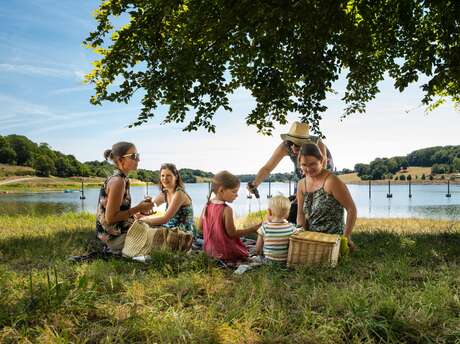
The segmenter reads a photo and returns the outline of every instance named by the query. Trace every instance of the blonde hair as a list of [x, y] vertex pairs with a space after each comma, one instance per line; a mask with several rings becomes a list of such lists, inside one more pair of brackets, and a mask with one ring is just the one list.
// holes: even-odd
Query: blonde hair
[[225, 171], [218, 172], [213, 178], [211, 184], [211, 188], [208, 197], [208, 203], [209, 203], [212, 193], [217, 194], [219, 188], [221, 187], [225, 190], [226, 189], [232, 189], [238, 187], [239, 187], [240, 183], [239, 179], [234, 175], [229, 172], [224, 170]]
[[291, 204], [288, 198], [280, 194], [269, 199], [268, 203], [268, 207], [271, 211], [273, 216], [281, 218], [286, 218], [289, 214], [289, 212]]

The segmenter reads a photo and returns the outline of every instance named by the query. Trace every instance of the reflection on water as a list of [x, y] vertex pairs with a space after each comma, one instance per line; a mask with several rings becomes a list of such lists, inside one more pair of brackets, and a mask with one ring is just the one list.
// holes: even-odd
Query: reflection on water
[[50, 215], [61, 214], [67, 212], [77, 212], [82, 209], [77, 204], [67, 203], [45, 202], [32, 202], [10, 201], [0, 201], [0, 215], [22, 215], [45, 216]]
[[416, 214], [420, 214], [419, 218], [420, 217], [435, 218], [445, 218], [453, 220], [460, 220], [460, 205], [448, 205], [444, 206], [418, 206], [412, 207], [412, 212]]
[[[387, 185], [373, 185], [370, 200], [368, 185], [347, 185], [357, 206], [359, 217], [413, 217], [460, 220], [460, 185], [451, 185], [450, 189], [452, 197], [446, 198], [446, 185], [412, 185], [412, 198], [409, 198], [408, 185], [393, 185], [391, 189], [393, 197], [388, 199], [386, 196], [388, 189]], [[0, 195], [0, 215], [10, 214], [14, 215], [23, 214], [43, 215], [58, 214], [71, 211], [75, 212], [84, 211], [95, 213], [97, 204], [99, 188], [85, 190], [86, 200], [79, 200], [80, 193], [67, 193], [61, 192], [37, 194], [16, 194]], [[267, 183], [263, 183], [259, 188], [260, 200], [246, 198], [247, 192], [243, 183], [240, 189], [239, 196], [231, 205], [237, 217], [242, 216], [251, 211], [256, 211], [267, 207], [269, 189]], [[186, 189], [192, 199], [195, 217], [200, 213], [207, 200], [208, 184], [187, 184]], [[289, 183], [271, 183], [271, 195], [281, 193], [287, 196], [289, 192]], [[133, 206], [143, 199], [146, 189], [142, 186], [131, 187]], [[158, 189], [153, 187], [150, 194], [154, 196]]]

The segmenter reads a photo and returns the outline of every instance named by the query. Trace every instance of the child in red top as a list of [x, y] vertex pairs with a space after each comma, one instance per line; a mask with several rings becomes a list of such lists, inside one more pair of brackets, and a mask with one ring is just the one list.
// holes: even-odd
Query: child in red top
[[[240, 184], [238, 178], [227, 171], [222, 171], [215, 175], [212, 182], [211, 192], [208, 198], [208, 202], [203, 210], [198, 227], [203, 230], [204, 242], [204, 251], [208, 256], [223, 260], [227, 262], [235, 262], [248, 259], [248, 251], [241, 241], [240, 237], [257, 231], [261, 223], [246, 229], [237, 230], [235, 227], [232, 208], [226, 204], [233, 202], [237, 197]], [[215, 197], [211, 199], [211, 193], [215, 193]]]

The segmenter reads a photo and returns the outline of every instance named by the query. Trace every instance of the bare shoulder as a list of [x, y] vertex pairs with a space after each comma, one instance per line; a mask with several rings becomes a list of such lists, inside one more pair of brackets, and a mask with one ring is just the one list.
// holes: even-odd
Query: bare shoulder
[[111, 178], [110, 179], [107, 184], [107, 187], [110, 188], [114, 188], [123, 187], [125, 183], [124, 178], [123, 178], [119, 176], [115, 176]]
[[332, 173], [330, 173], [325, 182], [324, 186], [325, 190], [329, 192], [329, 191], [340, 188], [346, 188], [346, 186], [340, 179], [340, 178]]
[[182, 189], [180, 189], [175, 192], [174, 197], [178, 197], [176, 198], [182, 202], [182, 203], [187, 205], [191, 203], [191, 200], [187, 193]]
[[228, 206], [224, 206], [223, 214], [226, 215], [232, 215], [233, 213], [233, 212], [232, 208]]
[[305, 189], [305, 177], [299, 180], [297, 185], [297, 189], [303, 192], [303, 194], [306, 190]]

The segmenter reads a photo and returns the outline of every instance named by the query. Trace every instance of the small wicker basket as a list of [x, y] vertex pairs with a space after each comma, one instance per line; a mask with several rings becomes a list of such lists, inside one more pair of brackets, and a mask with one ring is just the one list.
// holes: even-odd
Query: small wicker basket
[[[157, 232], [157, 228], [150, 227], [145, 223], [141, 221], [135, 221], [128, 231], [126, 237], [124, 245], [122, 252], [122, 255], [126, 257], [131, 257], [150, 254], [150, 251], [158, 244], [163, 244], [159, 243]], [[158, 234], [162, 232], [159, 230]]]
[[193, 239], [193, 235], [191, 233], [187, 233], [177, 228], [151, 227], [146, 223], [138, 220], [133, 223], [127, 233], [122, 253], [126, 257], [131, 257], [145, 255], [149, 255], [153, 249], [169, 249], [175, 251], [188, 251], [191, 247]]
[[291, 236], [289, 246], [287, 262], [287, 267], [292, 267], [298, 265], [306, 265], [310, 266], [317, 265], [328, 265], [333, 267], [337, 266], [340, 248], [340, 236], [338, 235], [306, 231], [303, 231]]

